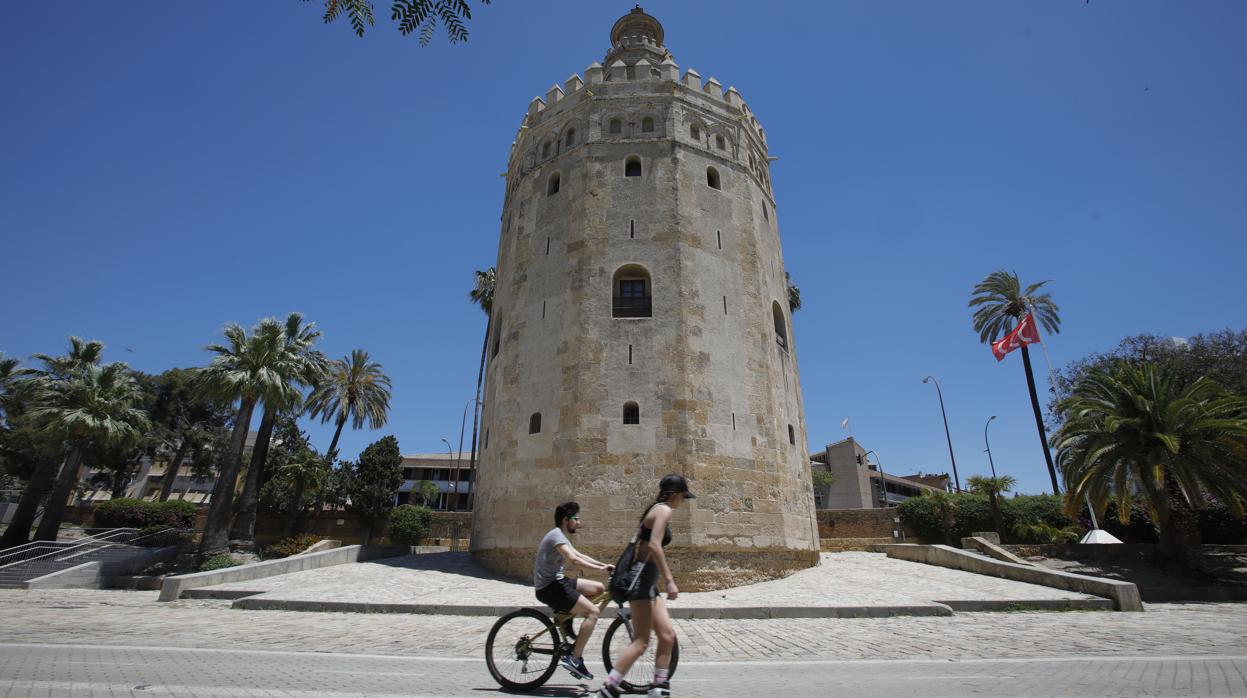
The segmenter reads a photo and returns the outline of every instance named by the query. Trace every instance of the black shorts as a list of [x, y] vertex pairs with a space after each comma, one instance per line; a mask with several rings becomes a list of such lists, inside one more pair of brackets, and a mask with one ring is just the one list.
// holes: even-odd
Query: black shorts
[[628, 595], [628, 601], [651, 601], [659, 595], [658, 586], [659, 571], [656, 564], [651, 562], [647, 562], [642, 569], [635, 588], [632, 593]]
[[535, 591], [537, 599], [559, 613], [565, 613], [572, 610], [582, 595], [577, 589], [575, 579], [565, 577]]

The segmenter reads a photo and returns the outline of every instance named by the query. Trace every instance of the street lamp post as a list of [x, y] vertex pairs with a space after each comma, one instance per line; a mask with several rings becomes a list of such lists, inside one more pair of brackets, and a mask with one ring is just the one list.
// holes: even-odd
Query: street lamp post
[[988, 428], [991, 422], [997, 418], [993, 414], [987, 421], [984, 428], [984, 436], [986, 448], [985, 450], [988, 456], [992, 474], [993, 480], [997, 477], [992, 458], [988, 438]]
[[[446, 438], [442, 437], [442, 442], [446, 444], [448, 449], [448, 462], [453, 462], [454, 458], [453, 446], [449, 442]], [[447, 500], [449, 505], [449, 494]], [[449, 510], [449, 506], [447, 509]]]
[[880, 485], [882, 508], [887, 508], [888, 504], [886, 488], [886, 476], [879, 456], [876, 451], [871, 450], [863, 454], [863, 459], [872, 454], [876, 455], [876, 463], [880, 476]]
[[942, 397], [942, 391], [938, 381], [933, 375], [929, 375], [921, 381], [925, 384], [929, 381], [933, 382], [937, 390], [947, 443], [953, 472], [956, 491], [961, 491], [953, 447], [951, 445], [951, 441], [944, 404]]
[[460, 474], [460, 465], [463, 447], [464, 434], [466, 423], [466, 411], [468, 407], [474, 403], [480, 402], [474, 397], [465, 404], [461, 421], [461, 428], [458, 453], [454, 454], [453, 481], [452, 487], [454, 494], [454, 510], [458, 511], [458, 485]]

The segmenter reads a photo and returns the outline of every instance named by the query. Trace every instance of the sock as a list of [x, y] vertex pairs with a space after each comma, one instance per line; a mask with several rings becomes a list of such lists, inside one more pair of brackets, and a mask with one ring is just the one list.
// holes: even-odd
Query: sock
[[663, 684], [668, 682], [670, 672], [668, 668], [655, 667], [654, 682], [656, 684]]
[[615, 688], [619, 686], [622, 680], [622, 676], [617, 669], [612, 669], [611, 671], [605, 680], [605, 685]]

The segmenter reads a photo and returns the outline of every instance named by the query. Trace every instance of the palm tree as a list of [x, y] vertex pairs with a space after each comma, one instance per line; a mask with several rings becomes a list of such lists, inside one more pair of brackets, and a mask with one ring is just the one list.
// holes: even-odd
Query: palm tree
[[204, 557], [228, 550], [230, 511], [233, 503], [235, 486], [254, 409], [258, 402], [288, 404], [298, 398], [298, 392], [286, 379], [287, 370], [284, 334], [280, 323], [262, 323], [253, 328], [251, 336], [240, 326], [230, 323], [223, 331], [227, 344], [207, 346], [207, 350], [217, 354], [208, 366], [200, 370], [201, 388], [207, 397], [238, 402], [238, 411], [228, 448], [222, 457], [217, 480], [214, 487], [199, 551]]
[[126, 364], [118, 362], [103, 366], [89, 364], [60, 380], [46, 380], [36, 387], [34, 403], [28, 414], [41, 430], [68, 444], [69, 454], [61, 470], [35, 536], [36, 540], [56, 540], [67, 501], [75, 486], [84, 451], [94, 443], [103, 446], [128, 446], [136, 443], [150, 424], [146, 413], [139, 405], [144, 394]]
[[793, 283], [789, 273], [785, 271], [785, 277], [788, 295], [788, 302], [791, 314], [801, 309], [802, 305], [800, 289]]
[[[1049, 281], [1042, 281], [1022, 289], [1016, 273], [999, 270], [987, 276], [974, 287], [969, 307], [978, 307], [973, 314], [973, 327], [979, 334], [981, 343], [990, 344], [1009, 333], [1028, 312], [1033, 313], [1036, 320], [1048, 331], [1054, 334], [1059, 333], [1060, 320], [1057, 306], [1047, 293], [1036, 293]], [[1060, 494], [1056, 471], [1050, 451], [1038, 400], [1027, 346], [1023, 345], [1021, 351], [1033, 411], [1054, 494]]]
[[999, 500], [1002, 493], [1012, 490], [1016, 485], [1016, 478], [1007, 475], [995, 477], [980, 476], [976, 475], [967, 479], [967, 486], [971, 492], [987, 496], [989, 501], [996, 530], [1003, 540], [1007, 535], [1005, 528]]
[[1200, 539], [1196, 510], [1207, 492], [1240, 518], [1244, 515], [1241, 498], [1247, 494], [1247, 397], [1231, 395], [1205, 376], [1185, 386], [1170, 370], [1146, 363], [1135, 367], [1123, 361], [1106, 370], [1094, 369], [1078, 382], [1071, 397], [1058, 404], [1064, 423], [1053, 440], [1068, 490], [1064, 500], [1067, 513], [1077, 514], [1085, 498], [1101, 513], [1111, 498], [1116, 501], [1121, 520], [1128, 521], [1136, 488], [1144, 494], [1152, 518], [1158, 526], [1162, 545], [1172, 559], [1197, 565]]
[[[58, 439], [47, 441], [48, 433], [40, 433], [43, 438], [42, 453], [23, 492], [8, 528], [0, 539], [0, 550], [27, 542], [40, 506], [52, 487], [65, 454], [63, 441]], [[98, 341], [86, 341], [71, 335], [69, 352], [65, 356], [55, 357], [38, 353], [32, 356], [43, 363], [43, 369], [16, 369], [9, 381], [10, 397], [22, 395], [24, 401], [31, 402], [37, 386], [45, 386], [52, 381], [66, 380], [72, 373], [90, 365], [99, 365], [104, 345]]]
[[314, 387], [306, 402], [310, 418], [320, 417], [323, 424], [333, 419], [336, 425], [334, 435], [325, 456], [326, 466], [330, 468], [337, 455], [337, 445], [345, 424], [350, 419], [353, 429], [361, 429], [367, 424], [370, 429], [378, 429], [387, 422], [391, 385], [390, 379], [381, 370], [381, 364], [371, 361], [368, 352], [356, 348], [349, 357], [329, 362], [321, 382]]
[[923, 494], [932, 499], [933, 507], [939, 516], [942, 530], [944, 534], [945, 544], [949, 546], [953, 546], [953, 533], [956, 523], [957, 501], [951, 493], [943, 490], [931, 490]]
[[468, 488], [468, 508], [472, 509], [472, 491], [476, 479], [475, 464], [481, 402], [481, 395], [489, 340], [492, 329], [492, 307], [496, 284], [496, 269], [491, 267], [484, 271], [476, 270], [475, 275], [474, 288], [468, 293], [472, 303], [478, 305], [487, 317], [487, 322], [479, 364], [474, 406], [474, 415], [469, 468], [470, 478]]
[[283, 324], [272, 318], [261, 321], [265, 328], [258, 331], [265, 334], [280, 330], [282, 342], [275, 366], [280, 378], [295, 390], [284, 397], [290, 398], [284, 403], [276, 399], [265, 399], [263, 413], [229, 538], [244, 546], [253, 546], [260, 487], [265, 479], [265, 468], [273, 430], [279, 411], [290, 409], [301, 402], [303, 386], [316, 384], [328, 364], [323, 354], [311, 347], [321, 335], [313, 323], [304, 323], [301, 313], [290, 313]]

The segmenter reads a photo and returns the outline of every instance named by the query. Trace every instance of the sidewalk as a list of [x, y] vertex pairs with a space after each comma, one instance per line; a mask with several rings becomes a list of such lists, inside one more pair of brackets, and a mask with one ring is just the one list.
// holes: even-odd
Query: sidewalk
[[[875, 552], [822, 553], [820, 565], [782, 579], [726, 590], [682, 594], [669, 606], [673, 617], [687, 619], [841, 618], [903, 616], [948, 616], [957, 611], [1028, 609], [1112, 609], [1112, 603], [1098, 597], [896, 559]], [[496, 616], [512, 608], [537, 605], [530, 586], [493, 575], [472, 561], [467, 553], [438, 553], [335, 566], [243, 582], [204, 587], [186, 593], [191, 598], [235, 598], [234, 608], [256, 610], [341, 611]]]

